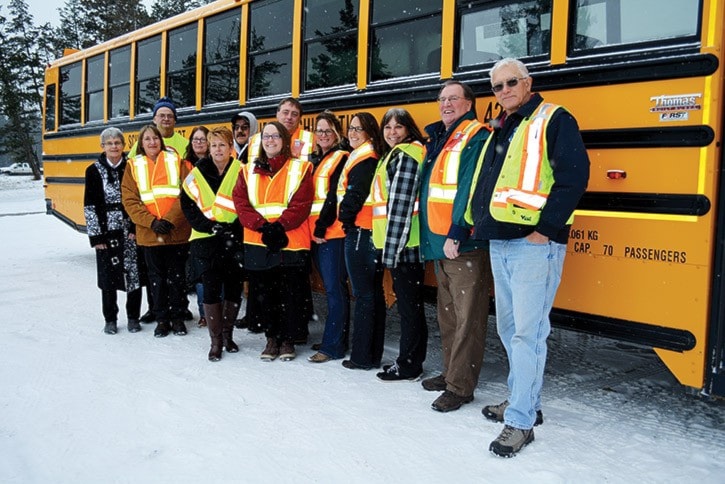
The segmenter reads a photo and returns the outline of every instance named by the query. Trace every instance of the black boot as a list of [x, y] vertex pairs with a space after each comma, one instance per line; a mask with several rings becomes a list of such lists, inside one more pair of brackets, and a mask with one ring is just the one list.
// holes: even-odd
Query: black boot
[[168, 336], [169, 333], [171, 328], [170, 327], [170, 323], [167, 321], [159, 321], [154, 331], [154, 336], [157, 337], [164, 337]]
[[226, 300], [223, 303], [222, 330], [223, 345], [228, 353], [235, 353], [239, 351], [238, 345], [234, 342], [232, 337], [233, 333], [235, 319], [239, 310], [239, 304]]
[[208, 356], [209, 361], [219, 361], [222, 357], [222, 349], [223, 345], [222, 336], [222, 306], [220, 302], [215, 304], [204, 304], [205, 317], [207, 321], [207, 327], [210, 335], [211, 343], [210, 350]]
[[143, 323], [150, 323], [154, 321], [155, 317], [152, 310], [149, 309], [146, 313], [139, 318], [139, 321]]
[[115, 321], [106, 321], [105, 324], [104, 329], [104, 333], [109, 334], [116, 334], [117, 332], [117, 322]]

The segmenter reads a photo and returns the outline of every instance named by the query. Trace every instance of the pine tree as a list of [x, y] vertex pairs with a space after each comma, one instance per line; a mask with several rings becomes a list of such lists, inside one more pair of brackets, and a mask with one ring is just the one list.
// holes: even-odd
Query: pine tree
[[191, 10], [200, 6], [210, 3], [211, 0], [155, 0], [151, 7], [151, 17], [157, 22]]
[[0, 51], [0, 63], [3, 67], [0, 71], [0, 107], [8, 122], [0, 129], [1, 149], [15, 161], [27, 161], [31, 166], [36, 179], [40, 178], [40, 165], [37, 154], [36, 147], [40, 142], [43, 78], [43, 64], [37, 42], [42, 35], [41, 29], [33, 26], [33, 19], [24, 0], [10, 0], [8, 18], [0, 17], [0, 43], [4, 46]]

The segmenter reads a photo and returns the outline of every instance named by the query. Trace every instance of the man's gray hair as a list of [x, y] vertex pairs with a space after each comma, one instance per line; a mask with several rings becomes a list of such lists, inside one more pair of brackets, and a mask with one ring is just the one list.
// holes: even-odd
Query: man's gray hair
[[509, 66], [514, 67], [518, 71], [519, 75], [518, 77], [529, 77], [529, 73], [527, 68], [524, 63], [517, 59], [511, 58], [503, 58], [495, 63], [493, 67], [491, 68], [490, 73], [491, 82], [496, 71], [501, 68]]

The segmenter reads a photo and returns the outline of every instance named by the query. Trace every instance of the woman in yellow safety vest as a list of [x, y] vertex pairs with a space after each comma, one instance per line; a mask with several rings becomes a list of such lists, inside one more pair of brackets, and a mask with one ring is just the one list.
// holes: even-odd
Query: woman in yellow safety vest
[[344, 244], [345, 236], [341, 223], [337, 218], [337, 186], [341, 172], [350, 153], [342, 148], [341, 144], [346, 141], [342, 134], [342, 127], [338, 117], [328, 110], [317, 115], [315, 136], [317, 141], [317, 148], [310, 158], [314, 168], [313, 179], [315, 193], [310, 216], [308, 221], [312, 235], [312, 257], [325, 289], [327, 304], [327, 316], [322, 339], [317, 352], [308, 358], [309, 362], [320, 363], [343, 357], [348, 343], [349, 319], [350, 306], [344, 255]]
[[135, 223], [137, 244], [143, 247], [157, 323], [154, 337], [166, 337], [171, 330], [177, 335], [185, 335], [187, 330], [183, 321], [187, 303], [185, 296], [185, 265], [188, 254], [190, 227], [180, 207], [181, 183], [190, 170], [189, 164], [181, 159], [175, 151], [166, 149], [161, 133], [155, 125], [147, 125], [140, 130], [137, 154], [128, 161], [129, 165], [122, 181], [122, 202], [131, 219]]
[[[196, 126], [191, 131], [185, 153], [184, 158], [191, 166], [195, 166], [200, 160], [209, 157], [209, 144], [207, 138], [209, 129], [204, 126]], [[198, 323], [198, 327], [207, 327], [203, 303], [203, 285], [200, 280], [192, 279], [187, 269], [188, 282], [194, 285], [197, 297], [197, 305], [200, 317]]]
[[373, 182], [371, 193], [373, 204], [373, 242], [380, 255], [381, 264], [390, 270], [400, 316], [401, 335], [399, 343], [399, 355], [394, 364], [384, 366], [384, 370], [376, 376], [383, 381], [416, 380], [423, 372], [422, 364], [426, 357], [428, 332], [423, 303], [424, 266], [419, 249], [418, 194], [420, 179], [420, 167], [425, 156], [424, 137], [409, 112], [400, 108], [392, 108], [386, 112], [381, 121], [383, 136], [390, 150], [379, 162]]
[[262, 131], [260, 151], [252, 162], [243, 165], [239, 179], [233, 193], [233, 201], [244, 230], [244, 259], [250, 284], [259, 300], [259, 308], [265, 318], [265, 332], [267, 343], [260, 356], [262, 360], [271, 361], [278, 357], [284, 361], [295, 358], [294, 339], [307, 322], [304, 310], [309, 277], [309, 256], [311, 241], [308, 220], [313, 198], [312, 163], [291, 157], [291, 136], [282, 123], [275, 121], [267, 124]]
[[379, 157], [384, 151], [384, 143], [376, 120], [370, 113], [362, 112], [354, 115], [348, 127], [348, 138], [353, 149], [343, 169], [338, 182], [338, 217], [345, 232], [345, 262], [356, 301], [354, 307], [352, 345], [350, 359], [342, 361], [344, 367], [350, 369], [368, 369], [380, 367], [384, 346], [386, 310], [383, 287], [383, 268], [376, 260], [376, 253], [372, 238], [372, 203], [370, 197], [370, 189]]
[[227, 352], [234, 353], [239, 350], [232, 337], [234, 324], [239, 308], [242, 292], [242, 267], [240, 257], [242, 253], [242, 232], [232, 199], [232, 193], [239, 175], [241, 163], [233, 157], [233, 139], [231, 131], [225, 127], [216, 127], [207, 134], [210, 155], [198, 161], [184, 181], [181, 202], [182, 209], [192, 227], [191, 238], [191, 280], [202, 279], [204, 312], [211, 341], [211, 346], [208, 356], [209, 361], [220, 361], [223, 347]]

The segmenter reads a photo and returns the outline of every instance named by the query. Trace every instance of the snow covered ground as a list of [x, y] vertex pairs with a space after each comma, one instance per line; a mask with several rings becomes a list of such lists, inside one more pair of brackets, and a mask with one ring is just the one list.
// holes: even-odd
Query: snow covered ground
[[[123, 316], [118, 335], [104, 335], [93, 253], [86, 238], [44, 213], [42, 182], [16, 177], [0, 177], [0, 246], [2, 250], [0, 294], [0, 482], [20, 483], [151, 482], [314, 482], [324, 483], [557, 482], [674, 482], [725, 483], [725, 404], [694, 399], [676, 382], [650, 350], [558, 329], [552, 332], [544, 391], [545, 425], [536, 428], [536, 440], [514, 459], [500, 459], [486, 450], [502, 427], [481, 417], [481, 406], [505, 399], [506, 360], [491, 319], [484, 367], [473, 403], [446, 415], [429, 409], [436, 395], [423, 390], [419, 383], [382, 383], [370, 372], [344, 370], [339, 361], [322, 364], [307, 363], [310, 348], [298, 347], [298, 358], [291, 362], [260, 362], [264, 337], [237, 330], [234, 336], [242, 351], [213, 364], [207, 361], [208, 335], [191, 323], [188, 336], [154, 339], [152, 324], [136, 335], [126, 332]], [[433, 306], [428, 311], [431, 333], [426, 373], [433, 376], [439, 370], [440, 348]], [[395, 308], [391, 309], [384, 361], [397, 356], [397, 326]], [[312, 342], [320, 338], [322, 322], [311, 324]], [[324, 315], [324, 299], [316, 298], [317, 312]]]

